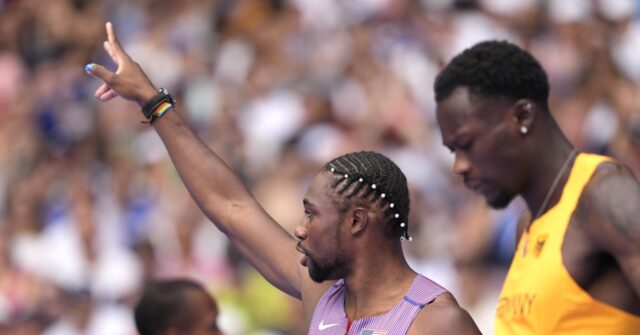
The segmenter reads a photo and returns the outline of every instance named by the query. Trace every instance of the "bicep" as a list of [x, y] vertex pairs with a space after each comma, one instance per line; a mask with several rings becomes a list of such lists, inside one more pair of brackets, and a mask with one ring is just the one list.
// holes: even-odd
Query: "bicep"
[[228, 219], [228, 228], [225, 232], [232, 243], [245, 258], [273, 285], [284, 292], [296, 298], [301, 299], [301, 285], [297, 261], [296, 240], [264, 211], [257, 202], [251, 201], [251, 203], [230, 205]]
[[263, 277], [280, 290], [295, 298], [303, 300], [305, 305], [305, 310], [310, 309], [311, 314], [316, 303], [324, 292], [334, 282], [328, 282], [319, 284], [312, 281], [306, 268], [299, 264], [299, 260], [301, 256], [296, 249], [297, 240], [268, 215], [257, 202], [252, 201], [248, 204], [239, 204], [231, 205], [228, 211], [234, 214], [229, 214], [229, 230], [225, 232], [233, 244], [240, 252], [260, 273]]
[[596, 175], [589, 184], [580, 205], [580, 218], [596, 245], [612, 255], [617, 261], [637, 292], [640, 296], [640, 184], [627, 169], [616, 164], [612, 169], [611, 164], [600, 176]]

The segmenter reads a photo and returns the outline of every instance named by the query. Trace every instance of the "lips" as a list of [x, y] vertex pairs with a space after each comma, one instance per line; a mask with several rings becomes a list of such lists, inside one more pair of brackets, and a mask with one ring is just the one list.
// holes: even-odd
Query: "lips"
[[296, 250], [301, 253], [306, 255], [310, 254], [309, 253], [306, 248], [302, 245], [302, 241], [299, 241], [296, 245]]
[[486, 192], [483, 192], [487, 187], [489, 185], [484, 182], [476, 180], [471, 180], [465, 179], [464, 181], [464, 185], [469, 189], [475, 192], [476, 193], [483, 194]]
[[306, 267], [307, 266], [307, 262], [309, 258], [309, 253], [303, 245], [302, 247], [302, 241], [299, 241], [296, 245], [296, 249], [299, 253], [303, 254], [302, 255], [299, 261], [301, 265]]
[[309, 261], [309, 256], [307, 255], [303, 255], [299, 260], [299, 264], [304, 267], [307, 267], [308, 259]]
[[474, 181], [465, 179], [464, 182], [465, 187], [466, 187], [469, 189], [476, 191], [481, 187], [483, 183], [478, 181]]

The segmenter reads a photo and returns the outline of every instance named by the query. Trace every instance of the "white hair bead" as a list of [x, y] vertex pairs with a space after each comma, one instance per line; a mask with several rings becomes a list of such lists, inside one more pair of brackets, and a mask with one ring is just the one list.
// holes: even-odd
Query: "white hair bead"
[[335, 168], [331, 167], [333, 168], [330, 168], [330, 170], [332, 173], [335, 172]]
[[406, 224], [403, 222], [400, 224], [400, 227], [404, 228]]
[[390, 205], [390, 208], [394, 208], [395, 206], [395, 204], [394, 203], [390, 203], [389, 207]]
[[376, 189], [376, 184], [372, 184], [371, 187], [372, 189]]
[[397, 212], [394, 216], [396, 219], [400, 217], [400, 216]]
[[413, 238], [411, 236], [408, 238], [409, 242], [412, 242], [413, 240]]
[[362, 183], [364, 181], [363, 178], [359, 178], [359, 182]]
[[383, 192], [381, 195], [381, 198], [385, 198], [386, 196], [385, 192], [384, 194]]
[[348, 178], [348, 174], [345, 174], [344, 177], [346, 180]]
[[400, 236], [400, 240], [403, 241], [406, 239], [402, 236], [401, 238]]

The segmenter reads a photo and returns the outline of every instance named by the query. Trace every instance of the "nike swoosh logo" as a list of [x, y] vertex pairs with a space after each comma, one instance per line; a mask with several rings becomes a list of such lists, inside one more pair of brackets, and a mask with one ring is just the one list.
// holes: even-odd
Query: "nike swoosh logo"
[[324, 320], [322, 320], [318, 327], [319, 330], [325, 330], [332, 327], [339, 325], [338, 323], [332, 324], [324, 324]]

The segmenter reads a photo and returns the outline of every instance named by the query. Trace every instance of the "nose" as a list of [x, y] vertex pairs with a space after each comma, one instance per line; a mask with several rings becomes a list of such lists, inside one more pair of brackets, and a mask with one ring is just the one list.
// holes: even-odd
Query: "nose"
[[301, 241], [307, 239], [308, 235], [308, 230], [305, 226], [301, 225], [299, 225], [295, 228], [294, 232], [294, 236]]
[[454, 155], [453, 172], [454, 174], [459, 175], [464, 175], [469, 171], [470, 167], [470, 162], [468, 158], [463, 154], [456, 152]]

